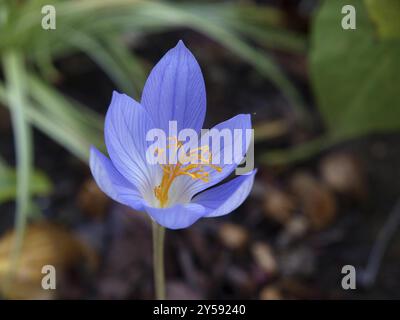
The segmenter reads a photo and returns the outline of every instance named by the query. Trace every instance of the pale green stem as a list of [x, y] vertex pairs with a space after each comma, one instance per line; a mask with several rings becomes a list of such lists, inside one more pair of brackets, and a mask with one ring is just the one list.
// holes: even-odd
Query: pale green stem
[[30, 204], [30, 195], [29, 191], [32, 160], [32, 142], [31, 129], [26, 118], [26, 111], [25, 94], [26, 90], [25, 81], [24, 57], [17, 51], [10, 51], [3, 54], [3, 66], [7, 87], [7, 97], [10, 110], [14, 133], [17, 169], [17, 186], [16, 207], [15, 230], [15, 235], [11, 258], [11, 265], [8, 283], [10, 282], [17, 268], [19, 257], [22, 247], [28, 212]]
[[153, 241], [153, 263], [154, 281], [155, 287], [156, 299], [160, 300], [164, 300], [166, 298], [165, 287], [164, 261], [164, 246], [165, 228], [154, 221], [152, 221]]

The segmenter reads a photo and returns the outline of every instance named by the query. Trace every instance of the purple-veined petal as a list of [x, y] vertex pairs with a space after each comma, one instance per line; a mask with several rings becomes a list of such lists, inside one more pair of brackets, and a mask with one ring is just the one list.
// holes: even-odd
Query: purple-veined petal
[[206, 213], [203, 217], [215, 217], [225, 215], [233, 211], [242, 204], [249, 194], [252, 188], [255, 174], [257, 170], [253, 170], [249, 175], [242, 175], [234, 179], [219, 186], [207, 190], [196, 196], [192, 199], [192, 203], [200, 204], [206, 208]]
[[[251, 118], [249, 114], [240, 114], [215, 126], [201, 137], [203, 138], [210, 138], [212, 139], [206, 140], [212, 152], [212, 159], [218, 159], [218, 155], [221, 162], [217, 163], [223, 170], [219, 172], [212, 168], [205, 167], [205, 171], [209, 172], [209, 182], [204, 182], [198, 179], [194, 180], [189, 177], [183, 177], [177, 182], [179, 185], [179, 189], [184, 190], [185, 193], [188, 193], [192, 196], [220, 182], [229, 176], [242, 160], [246, 153], [250, 143], [250, 139], [246, 135], [246, 130], [251, 128]], [[212, 137], [214, 128], [220, 131], [227, 130], [233, 138], [226, 145], [223, 138], [219, 139], [220, 143], [219, 148], [213, 148]], [[228, 160], [232, 160], [235, 150], [238, 151], [239, 161], [228, 163], [227, 162], [224, 156], [225, 152], [232, 155], [232, 159], [228, 157]], [[236, 133], [239, 133], [240, 140], [238, 138], [238, 134], [235, 135], [235, 129], [239, 129]]]
[[203, 216], [205, 212], [205, 208], [203, 206], [196, 204], [189, 203], [187, 204], [179, 204], [172, 207], [164, 208], [158, 208], [146, 206], [145, 207], [146, 212], [159, 224], [167, 228], [172, 229], [180, 229], [188, 227], [191, 225]]
[[111, 198], [118, 202], [131, 207], [137, 210], [142, 210], [143, 206], [142, 203], [142, 196], [135, 186], [122, 176], [117, 170], [109, 159], [94, 147], [91, 147], [90, 154], [90, 168], [93, 176], [99, 188]]
[[105, 124], [105, 140], [108, 152], [114, 165], [121, 174], [128, 180], [135, 185], [147, 201], [151, 202], [151, 199], [145, 198], [152, 195], [155, 181], [160, 170], [159, 166], [154, 164], [152, 165], [146, 161], [146, 151], [149, 145], [146, 139], [147, 132], [154, 127], [147, 113], [141, 105], [127, 95], [114, 92], [111, 103], [106, 115]]
[[199, 131], [202, 127], [204, 120], [206, 108], [206, 99], [205, 86], [201, 70], [195, 58], [192, 54], [185, 46], [181, 40], [177, 45], [168, 51], [152, 70], [145, 84], [142, 95], [141, 103], [151, 117], [156, 127], [162, 129], [168, 136], [168, 123], [173, 120], [177, 121], [177, 127], [178, 131], [185, 128], [190, 128]]

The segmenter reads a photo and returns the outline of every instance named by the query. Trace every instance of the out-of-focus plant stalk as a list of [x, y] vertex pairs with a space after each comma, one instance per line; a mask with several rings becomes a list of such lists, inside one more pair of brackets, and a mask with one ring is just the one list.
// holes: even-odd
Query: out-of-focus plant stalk
[[15, 149], [17, 168], [17, 186], [16, 209], [15, 223], [16, 235], [11, 254], [11, 264], [9, 280], [13, 279], [13, 270], [16, 270], [25, 232], [28, 211], [30, 206], [30, 181], [32, 161], [32, 142], [31, 129], [26, 118], [25, 107], [25, 81], [24, 60], [22, 55], [16, 50], [9, 50], [3, 54], [2, 59], [6, 82], [7, 90], [7, 99], [10, 109], [14, 133]]
[[160, 300], [164, 300], [166, 298], [165, 287], [165, 283], [164, 260], [164, 248], [165, 228], [154, 221], [152, 221], [153, 239], [153, 264], [154, 280], [156, 296], [156, 299]]

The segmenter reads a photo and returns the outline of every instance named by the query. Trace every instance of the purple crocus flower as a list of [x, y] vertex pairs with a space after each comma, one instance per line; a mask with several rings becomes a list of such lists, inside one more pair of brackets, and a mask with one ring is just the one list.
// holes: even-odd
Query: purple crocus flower
[[[204, 121], [206, 109], [206, 97], [204, 81], [199, 65], [190, 51], [180, 40], [176, 47], [168, 51], [152, 70], [144, 87], [141, 102], [137, 102], [127, 95], [114, 92], [105, 120], [105, 141], [110, 159], [92, 146], [90, 156], [90, 167], [95, 180], [101, 190], [114, 200], [136, 210], [145, 211], [157, 222], [164, 227], [172, 229], [186, 228], [202, 217], [215, 217], [225, 215], [236, 209], [247, 197], [252, 187], [256, 169], [246, 175], [242, 175], [222, 184], [214, 186], [230, 176], [238, 164], [202, 165], [171, 165], [149, 164], [145, 157], [149, 144], [145, 136], [152, 128], [159, 128], [168, 132], [169, 121], [176, 120], [178, 130], [188, 127], [200, 133]], [[224, 129], [232, 132], [236, 129], [246, 130], [251, 128], [250, 115], [240, 114], [213, 127], [220, 130]], [[220, 145], [220, 152], [232, 147], [225, 144]], [[244, 143], [243, 157], [248, 145]]]

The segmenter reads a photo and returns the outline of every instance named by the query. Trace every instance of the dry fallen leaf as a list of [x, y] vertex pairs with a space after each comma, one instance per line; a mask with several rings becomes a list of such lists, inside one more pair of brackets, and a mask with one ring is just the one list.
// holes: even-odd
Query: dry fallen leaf
[[340, 152], [329, 154], [322, 159], [320, 165], [320, 172], [323, 179], [327, 185], [335, 191], [344, 194], [360, 197], [364, 196], [366, 192], [366, 185], [361, 162], [352, 154], [348, 152]]
[[103, 218], [106, 214], [108, 210], [110, 202], [110, 198], [103, 193], [99, 188], [96, 183], [92, 178], [88, 178], [82, 185], [78, 194], [77, 202], [79, 207], [84, 213], [93, 218]]
[[254, 259], [259, 267], [266, 273], [270, 275], [275, 275], [278, 271], [278, 267], [277, 262], [274, 255], [271, 247], [268, 244], [259, 242], [252, 245], [251, 250]]
[[274, 286], [265, 286], [261, 291], [259, 295], [259, 299], [262, 300], [282, 300], [283, 298], [282, 294], [280, 289]]
[[324, 184], [319, 181], [309, 173], [301, 172], [294, 175], [291, 180], [291, 187], [295, 195], [298, 197], [305, 215], [306, 215], [310, 222], [310, 226], [315, 230], [320, 230], [330, 225], [335, 219], [337, 211], [336, 199], [332, 191]]
[[224, 245], [230, 249], [234, 250], [243, 248], [247, 243], [249, 238], [248, 231], [244, 228], [239, 225], [231, 223], [223, 223], [219, 230], [219, 236]]
[[291, 243], [301, 238], [306, 234], [309, 229], [309, 221], [305, 216], [301, 215], [297, 215], [292, 217], [280, 234], [277, 240], [277, 247], [287, 247]]
[[[56, 270], [57, 280], [69, 268], [80, 263], [82, 260], [88, 262], [90, 266], [94, 266], [96, 262], [96, 258], [94, 252], [84, 245], [68, 231], [51, 223], [44, 222], [30, 225], [29, 225], [26, 230], [17, 268], [11, 272], [12, 264], [10, 257], [13, 248], [15, 231], [11, 230], [0, 239], [0, 291], [4, 297], [12, 299], [49, 299], [54, 297], [54, 290], [42, 290], [41, 281], [43, 277], [42, 270], [43, 266], [48, 265], [54, 266]], [[8, 280], [11, 273], [12, 279]]]
[[264, 206], [264, 211], [266, 216], [284, 225], [291, 217], [295, 209], [295, 204], [292, 196], [287, 193], [283, 191], [273, 187], [269, 187], [265, 195]]

